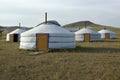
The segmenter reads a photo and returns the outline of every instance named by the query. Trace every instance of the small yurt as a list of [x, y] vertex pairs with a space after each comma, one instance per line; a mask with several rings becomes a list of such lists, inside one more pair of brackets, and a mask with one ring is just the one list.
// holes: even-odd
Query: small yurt
[[43, 51], [48, 49], [51, 48], [75, 48], [76, 46], [75, 41], [75, 37], [74, 33], [67, 30], [61, 27], [59, 23], [55, 21], [46, 21], [48, 22], [44, 22], [38, 25], [32, 29], [29, 30], [21, 34], [20, 47], [20, 49], [26, 49], [39, 50], [43, 50]]
[[90, 42], [91, 41], [100, 41], [101, 40], [101, 36], [98, 32], [94, 30], [90, 27], [86, 27], [84, 28], [83, 28], [75, 32], [75, 37], [76, 41]]
[[19, 42], [20, 40], [20, 34], [26, 31], [25, 29], [19, 28], [17, 29], [13, 30], [15, 31], [9, 32], [6, 36], [6, 41], [15, 42]]
[[108, 31], [105, 27], [105, 29], [103, 29], [97, 32], [101, 34], [101, 38], [104, 39], [111, 39], [116, 37], [116, 36], [115, 32], [113, 32], [109, 30]]

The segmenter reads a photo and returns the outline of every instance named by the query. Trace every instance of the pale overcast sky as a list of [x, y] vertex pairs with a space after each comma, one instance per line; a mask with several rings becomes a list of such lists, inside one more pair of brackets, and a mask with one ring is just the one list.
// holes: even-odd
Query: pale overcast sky
[[0, 25], [7, 26], [11, 26], [18, 25], [19, 22], [21, 22], [23, 26], [33, 27], [40, 23], [44, 21], [44, 13], [47, 12], [48, 12], [48, 19], [51, 20], [56, 20], [62, 25], [67, 24], [72, 22], [81, 21], [89, 20], [90, 21], [99, 24], [111, 26], [120, 27], [120, 0], [0, 0]]

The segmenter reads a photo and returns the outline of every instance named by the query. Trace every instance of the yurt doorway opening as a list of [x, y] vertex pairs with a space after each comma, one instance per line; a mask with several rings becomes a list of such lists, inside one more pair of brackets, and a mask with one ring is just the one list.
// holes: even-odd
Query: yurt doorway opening
[[10, 37], [10, 41], [13, 42], [18, 42], [19, 40], [18, 41], [19, 34], [11, 34]]
[[84, 35], [84, 41], [86, 42], [90, 42], [90, 35], [91, 34], [87, 33], [85, 34]]
[[109, 33], [105, 33], [105, 39], [110, 39], [110, 34]]
[[36, 39], [36, 46], [37, 50], [44, 51], [48, 50], [48, 36], [49, 38], [48, 34], [37, 34], [36, 37], [37, 41]]

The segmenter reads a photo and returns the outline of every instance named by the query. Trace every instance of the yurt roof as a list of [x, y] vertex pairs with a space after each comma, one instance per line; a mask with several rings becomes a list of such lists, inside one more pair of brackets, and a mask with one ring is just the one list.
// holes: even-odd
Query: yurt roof
[[75, 32], [75, 34], [83, 34], [87, 33], [94, 34], [98, 34], [97, 31], [94, 30], [90, 27], [85, 27], [87, 28], [83, 28], [78, 31]]
[[111, 30], [103, 29], [97, 32], [100, 33], [116, 33], [111, 31], [109, 31]]
[[27, 31], [25, 29], [19, 28], [17, 29], [16, 29], [13, 31], [7, 34], [17, 34]]
[[[53, 20], [49, 20], [48, 19], [47, 24], [53, 24], [56, 25], [61, 26], [57, 21]], [[40, 24], [45, 24], [47, 23], [43, 22], [39, 24], [35, 27], [42, 25]]]
[[60, 26], [53, 24], [42, 24], [34, 28], [22, 33], [21, 35], [24, 36], [28, 35], [26, 36], [30, 35], [34, 35], [33, 34], [35, 35], [37, 33], [72, 33], [66, 29], [65, 29]]

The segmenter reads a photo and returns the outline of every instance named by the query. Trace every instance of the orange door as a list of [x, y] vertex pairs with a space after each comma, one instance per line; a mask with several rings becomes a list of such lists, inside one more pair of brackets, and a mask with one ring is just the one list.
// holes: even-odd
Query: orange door
[[86, 42], [90, 42], [90, 35], [91, 34], [87, 33], [85, 34], [84, 35], [84, 41]]
[[109, 33], [105, 33], [105, 39], [110, 39], [110, 34]]
[[12, 34], [10, 34], [9, 38], [12, 43], [14, 40], [14, 35]]
[[37, 39], [36, 42], [36, 46], [37, 50], [46, 51], [48, 48], [48, 34], [37, 34], [36, 39]]

